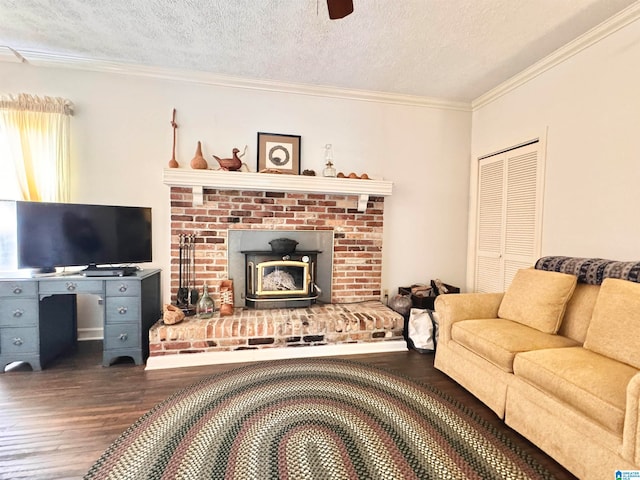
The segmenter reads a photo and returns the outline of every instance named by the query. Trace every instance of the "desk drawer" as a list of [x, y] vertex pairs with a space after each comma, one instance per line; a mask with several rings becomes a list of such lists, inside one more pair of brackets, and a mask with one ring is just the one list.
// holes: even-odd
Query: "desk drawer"
[[134, 322], [138, 323], [140, 319], [140, 301], [139, 297], [107, 297], [105, 311], [105, 320], [107, 324], [111, 323]]
[[0, 353], [3, 355], [24, 354], [37, 353], [38, 349], [37, 332], [36, 328], [23, 327], [9, 328], [3, 328], [0, 332]]
[[38, 300], [35, 298], [31, 299], [25, 298], [0, 298], [0, 326], [17, 326], [36, 325], [38, 321]]
[[51, 281], [41, 281], [40, 284], [39, 291], [40, 295], [57, 294], [80, 294], [84, 293], [103, 294], [104, 288], [103, 281], [99, 280], [79, 280], [81, 281], [66, 279]]
[[0, 284], [0, 297], [35, 297], [37, 294], [37, 282], [33, 281], [2, 281]]
[[140, 336], [138, 326], [137, 324], [114, 324], [105, 326], [104, 343], [104, 350], [115, 349], [132, 348], [140, 346]]
[[106, 282], [106, 296], [139, 296], [141, 291], [141, 286], [139, 280], [110, 280]]

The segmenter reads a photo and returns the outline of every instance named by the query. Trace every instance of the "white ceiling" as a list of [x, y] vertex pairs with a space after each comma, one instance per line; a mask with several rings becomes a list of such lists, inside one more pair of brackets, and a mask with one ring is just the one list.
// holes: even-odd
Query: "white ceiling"
[[211, 73], [243, 78], [403, 94], [466, 102], [473, 100], [630, 5], [637, 0], [354, 0], [354, 13], [340, 20], [328, 20], [326, 0], [55, 0], [0, 0], [0, 44], [21, 53], [34, 52]]

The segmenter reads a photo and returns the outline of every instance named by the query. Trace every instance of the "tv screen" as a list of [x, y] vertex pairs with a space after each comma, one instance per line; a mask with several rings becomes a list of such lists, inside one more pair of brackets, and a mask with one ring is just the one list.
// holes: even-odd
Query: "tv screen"
[[52, 270], [56, 267], [72, 266], [117, 265], [152, 261], [151, 208], [60, 203], [31, 202], [17, 201], [16, 205], [18, 264], [18, 268], [37, 268], [43, 271]]

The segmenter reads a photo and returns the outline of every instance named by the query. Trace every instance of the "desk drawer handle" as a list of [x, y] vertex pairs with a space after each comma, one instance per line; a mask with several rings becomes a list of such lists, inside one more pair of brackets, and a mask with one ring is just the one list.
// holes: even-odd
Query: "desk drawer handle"
[[127, 313], [128, 308], [124, 306], [120, 306], [119, 308], [118, 306], [118, 313], [123, 315]]
[[119, 287], [119, 291], [122, 293], [126, 292], [128, 288], [125, 284], [121, 284]]
[[121, 333], [119, 336], [119, 340], [123, 341], [121, 342], [126, 342], [128, 339], [128, 334], [126, 333]]
[[21, 309], [17, 309], [13, 311], [13, 317], [18, 318], [23, 316], [24, 312], [25, 311]]
[[67, 282], [66, 285], [66, 289], [69, 291], [75, 291], [77, 287], [77, 286], [75, 283], [71, 282]]
[[14, 286], [13, 290], [13, 294], [19, 295], [20, 294], [24, 291], [23, 290], [21, 286]]
[[17, 346], [19, 346], [23, 345], [24, 342], [23, 342], [22, 338], [18, 337], [14, 337], [16, 338], [13, 338], [13, 344]]

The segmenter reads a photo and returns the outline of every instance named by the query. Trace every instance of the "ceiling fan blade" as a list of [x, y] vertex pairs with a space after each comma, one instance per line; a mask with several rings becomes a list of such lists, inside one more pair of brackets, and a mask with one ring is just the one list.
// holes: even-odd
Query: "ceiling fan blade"
[[327, 0], [327, 3], [329, 14], [330, 19], [339, 19], [344, 17], [352, 13], [354, 9], [352, 0]]

